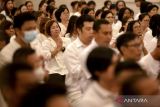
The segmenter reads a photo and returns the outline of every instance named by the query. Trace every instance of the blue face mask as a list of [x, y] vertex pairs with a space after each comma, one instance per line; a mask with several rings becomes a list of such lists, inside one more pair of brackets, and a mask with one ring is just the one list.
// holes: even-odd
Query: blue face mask
[[25, 31], [24, 34], [24, 38], [23, 39], [25, 43], [29, 43], [33, 41], [36, 37], [38, 35], [38, 31], [36, 30], [32, 30], [28, 31]]

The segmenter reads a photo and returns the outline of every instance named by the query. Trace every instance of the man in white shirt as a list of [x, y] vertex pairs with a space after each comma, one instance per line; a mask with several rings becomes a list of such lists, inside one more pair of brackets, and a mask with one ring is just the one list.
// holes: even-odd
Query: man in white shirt
[[93, 83], [90, 86], [85, 93], [81, 101], [80, 106], [81, 107], [102, 107], [108, 105], [108, 107], [114, 107], [114, 102], [116, 95], [117, 91], [115, 87], [114, 69], [117, 62], [118, 58], [116, 54], [112, 49], [104, 47], [98, 47], [94, 49], [93, 49], [89, 55], [87, 59], [87, 68], [88, 68], [90, 73], [92, 76]]
[[38, 33], [36, 29], [36, 23], [35, 18], [31, 13], [27, 12], [20, 14], [14, 17], [14, 26], [16, 34], [16, 35], [15, 39], [11, 40], [10, 43], [1, 50], [1, 57], [3, 57], [6, 62], [10, 62], [12, 61], [12, 57], [14, 53], [18, 48], [23, 47], [30, 47], [30, 42], [34, 40], [36, 37], [36, 36]]
[[91, 76], [88, 71], [87, 67], [86, 66], [86, 62], [88, 55], [94, 48], [98, 46], [102, 46], [109, 47], [109, 44], [111, 40], [112, 36], [112, 27], [108, 21], [103, 19], [99, 19], [101, 20], [96, 20], [94, 23], [93, 27], [94, 33], [94, 38], [89, 46], [85, 49], [81, 55], [81, 59], [80, 57], [81, 62], [82, 70], [84, 74], [85, 75], [81, 77], [85, 80], [82, 80], [86, 82], [83, 82], [87, 84], [83, 87], [82, 85], [82, 88], [86, 89], [86, 85], [87, 87], [90, 82], [87, 82], [87, 80], [89, 80]]
[[139, 61], [141, 57], [142, 49], [142, 43], [140, 39], [134, 34], [134, 33], [129, 32], [125, 33], [121, 35], [117, 38], [116, 45], [122, 56], [122, 60], [124, 61], [127, 60]]
[[147, 71], [148, 75], [154, 78], [157, 78], [160, 72], [160, 38], [158, 38], [156, 43], [156, 47], [155, 47], [153, 52], [149, 53], [141, 59], [139, 63], [141, 64], [143, 68]]
[[80, 63], [80, 55], [83, 51], [91, 42], [93, 38], [93, 26], [94, 20], [91, 16], [85, 15], [79, 17], [76, 23], [76, 27], [79, 35], [77, 39], [68, 46], [64, 54], [64, 62], [69, 73], [66, 76], [66, 82], [65, 80], [68, 90], [68, 94], [69, 100], [73, 106], [77, 106], [78, 103], [81, 98], [81, 93], [82, 93], [80, 85], [80, 79], [82, 72], [81, 66]]

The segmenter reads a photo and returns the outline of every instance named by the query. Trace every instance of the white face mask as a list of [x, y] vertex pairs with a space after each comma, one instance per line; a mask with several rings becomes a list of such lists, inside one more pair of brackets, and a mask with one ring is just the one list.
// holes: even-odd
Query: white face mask
[[41, 67], [39, 67], [34, 70], [35, 74], [40, 82], [44, 82], [45, 74], [45, 70]]
[[25, 30], [23, 39], [25, 43], [29, 43], [33, 41], [36, 37], [38, 35], [38, 31], [36, 30], [29, 30], [31, 31], [26, 31]]

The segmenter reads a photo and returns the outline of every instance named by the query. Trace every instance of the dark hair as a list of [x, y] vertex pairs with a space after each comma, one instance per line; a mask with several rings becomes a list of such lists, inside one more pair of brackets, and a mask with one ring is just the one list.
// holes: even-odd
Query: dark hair
[[47, 102], [52, 98], [54, 99], [55, 98], [59, 96], [63, 96], [66, 97], [66, 88], [62, 86], [58, 85], [45, 84], [41, 84], [37, 86], [32, 89], [26, 94], [22, 100], [22, 102], [21, 102], [19, 107], [46, 107]]
[[159, 7], [156, 5], [152, 5], [154, 4], [147, 6], [147, 12], [150, 12], [153, 8], [157, 8], [158, 11]]
[[102, 24], [110, 24], [107, 20], [103, 19], [100, 19], [95, 21], [93, 26], [93, 30], [97, 32], [99, 31]]
[[36, 21], [36, 19], [33, 14], [29, 12], [25, 12], [25, 13], [18, 14], [18, 15], [14, 17], [14, 28], [21, 28], [23, 24], [27, 21]]
[[76, 0], [77, 1], [72, 1], [71, 4], [72, 8], [75, 7], [76, 4], [78, 4], [78, 1]]
[[147, 0], [135, 0], [135, 2], [140, 2], [145, 1]]
[[123, 18], [122, 23], [122, 25], [121, 30], [120, 28], [119, 32], [125, 31], [125, 28], [122, 26], [125, 26], [125, 25], [128, 21], [129, 18]]
[[106, 10], [105, 12], [104, 10], [101, 16], [101, 19], [105, 19], [108, 14], [111, 13], [113, 16], [113, 14], [110, 10]]
[[27, 5], [23, 4], [21, 4], [18, 8], [19, 12], [22, 13], [21, 10], [22, 7]]
[[140, 8], [140, 12], [143, 13], [147, 13], [147, 8], [150, 4], [151, 5], [153, 4], [150, 2], [144, 1], [142, 2], [141, 3]]
[[20, 63], [26, 63], [27, 57], [33, 54], [35, 54], [35, 50], [31, 48], [18, 48], [20, 49], [16, 50], [13, 56], [13, 62]]
[[57, 9], [55, 13], [55, 16], [58, 22], [61, 22], [61, 17], [60, 19], [62, 12], [64, 12], [66, 9], [69, 13], [69, 11], [67, 7], [62, 7], [58, 9]]
[[67, 8], [67, 5], [66, 4], [62, 4], [58, 7], [61, 8]]
[[[51, 20], [51, 19], [46, 17], [46, 18], [43, 19], [40, 23], [40, 29], [39, 27], [40, 33], [45, 34], [45, 27], [44, 27], [49, 20]], [[46, 34], [45, 36], [47, 36]]]
[[126, 4], [124, 0], [118, 0], [116, 3], [116, 7], [117, 11], [119, 11], [118, 6], [119, 3], [122, 2], [126, 8]]
[[141, 74], [137, 75], [139, 74], [135, 75], [134, 75], [129, 78], [125, 81], [124, 82], [122, 85], [121, 91], [121, 95], [139, 95], [139, 93], [140, 95], [139, 90], [137, 90], [136, 85], [137, 83], [144, 79], [149, 78], [145, 75]]
[[100, 79], [96, 76], [96, 72], [102, 72], [108, 68], [112, 63], [112, 58], [115, 53], [112, 49], [104, 47], [98, 47], [94, 49], [93, 49], [88, 56], [87, 61], [87, 67], [92, 76], [92, 79], [94, 80], [98, 80]]
[[96, 17], [104, 11], [102, 9], [98, 9], [95, 14], [95, 18]]
[[6, 17], [2, 14], [0, 14], [0, 20], [1, 20], [5, 19], [6, 21]]
[[124, 8], [120, 9], [118, 14], [118, 18], [122, 23], [123, 17], [124, 19], [124, 14], [126, 10], [129, 10], [131, 14], [131, 9], [130, 9], [126, 7], [127, 8]]
[[11, 88], [15, 88], [15, 86], [17, 79], [17, 74], [23, 72], [32, 72], [33, 68], [29, 65], [25, 63], [11, 63], [7, 64], [1, 68], [0, 73], [1, 78], [0, 79], [0, 83], [1, 81], [0, 85], [1, 87], [5, 87], [6, 86]]
[[9, 1], [12, 1], [13, 3], [13, 0], [5, 0], [4, 6], [4, 10], [5, 10], [7, 16], [9, 16], [12, 20], [14, 15], [13, 10], [11, 10], [11, 11], [7, 9], [7, 6], [6, 6]]
[[2, 23], [0, 25], [0, 30], [6, 30], [11, 28], [9, 27], [13, 25], [13, 23], [7, 20], [6, 20], [2, 21]]
[[46, 15], [43, 11], [34, 11], [36, 12], [32, 12], [32, 13], [37, 21], [38, 18], [39, 17], [43, 14]]
[[47, 5], [47, 1], [45, 0], [41, 0], [41, 2], [39, 4], [39, 11], [41, 7], [46, 3]]
[[126, 71], [124, 70], [129, 70], [129, 72], [140, 73], [141, 74], [145, 74], [145, 72], [141, 67], [139, 64], [134, 61], [127, 60], [129, 61], [120, 62], [116, 65], [115, 70], [115, 76], [118, 76], [122, 73]]
[[141, 21], [147, 16], [151, 17], [146, 13], [143, 13], [139, 15], [139, 19], [137, 20]]
[[47, 13], [50, 13], [50, 19], [51, 17], [51, 16], [56, 9], [57, 8], [55, 8], [52, 6], [48, 5], [46, 9]]
[[83, 28], [84, 24], [84, 22], [94, 22], [94, 18], [90, 17], [92, 16], [87, 15], [84, 15], [80, 16], [77, 20], [76, 24], [76, 28], [77, 28], [81, 30]]
[[0, 30], [0, 41], [5, 41], [5, 42], [7, 45], [10, 41], [10, 37], [2, 30]]
[[106, 0], [104, 3], [104, 6], [108, 5], [108, 3], [112, 2], [110, 0]]
[[47, 0], [47, 2], [48, 6], [51, 2], [55, 2], [55, 0]]
[[90, 1], [89, 0], [87, 4], [88, 6], [92, 5], [96, 5], [95, 1], [91, 0]]
[[88, 4], [84, 1], [79, 1], [78, 3], [78, 7], [82, 7], [80, 6], [85, 5]]
[[76, 27], [76, 21], [78, 20], [78, 16], [73, 16], [75, 15], [71, 16], [69, 21], [67, 29], [66, 34], [68, 33], [72, 34], [74, 31]]
[[130, 32], [127, 32], [123, 34], [118, 37], [116, 41], [116, 46], [120, 52], [122, 54], [123, 54], [121, 50], [122, 45], [123, 46], [126, 46], [128, 42], [129, 42], [137, 38], [137, 37], [134, 33]]
[[116, 4], [111, 4], [110, 9], [111, 10], [112, 9], [116, 9]]
[[[57, 21], [53, 20], [49, 20], [46, 24], [45, 26], [45, 30], [46, 36], [51, 36], [51, 26], [54, 24], [52, 23], [57, 23], [57, 24], [59, 27], [60, 28], [60, 27]], [[60, 29], [60, 30], [61, 30], [62, 29]]]
[[87, 7], [83, 8], [81, 11], [81, 15], [85, 15], [86, 14], [87, 15], [90, 11], [94, 11], [95, 10]]
[[32, 1], [26, 1], [25, 3], [26, 7], [28, 3], [32, 3], [33, 5]]
[[149, 25], [150, 29], [152, 29], [152, 33], [153, 37], [158, 36], [159, 38], [160, 34], [160, 15], [159, 14], [155, 14], [157, 15], [154, 15], [151, 17]]
[[135, 20], [133, 21], [131, 21], [128, 23], [127, 32], [133, 32], [133, 27], [135, 23], [139, 23], [139, 21]]

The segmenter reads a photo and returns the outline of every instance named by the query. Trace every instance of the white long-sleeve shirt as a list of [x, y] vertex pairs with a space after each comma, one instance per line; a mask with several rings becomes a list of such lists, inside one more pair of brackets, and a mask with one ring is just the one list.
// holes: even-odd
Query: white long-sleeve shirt
[[[68, 72], [65, 65], [64, 64], [64, 53], [62, 51], [57, 53], [57, 54], [53, 59], [52, 54], [52, 53], [57, 46], [54, 40], [50, 37], [49, 36], [48, 40], [43, 41], [42, 43], [43, 55], [45, 59], [45, 66], [48, 71], [49, 71], [49, 74], [57, 73], [63, 75], [67, 74]], [[70, 40], [70, 39], [62, 37], [61, 38], [63, 43], [63, 47], [65, 47], [65, 48], [71, 43]]]
[[81, 42], [79, 38], [78, 38], [70, 44], [67, 48], [65, 52], [65, 54], [64, 61], [67, 68], [69, 72], [66, 77], [66, 81], [65, 81], [68, 91], [68, 96], [69, 100], [73, 107], [76, 107], [79, 103], [81, 99], [82, 95], [82, 89], [81, 91], [80, 81], [81, 77], [83, 74], [80, 62], [80, 55], [87, 46], [86, 46]]

